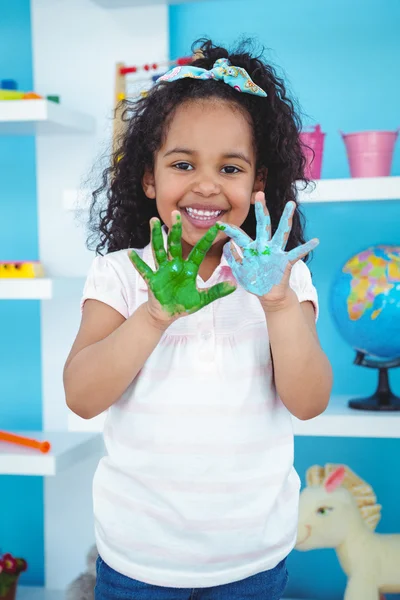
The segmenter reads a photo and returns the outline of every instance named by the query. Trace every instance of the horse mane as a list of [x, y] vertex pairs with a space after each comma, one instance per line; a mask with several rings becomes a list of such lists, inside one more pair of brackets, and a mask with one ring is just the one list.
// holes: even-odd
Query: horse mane
[[[377, 504], [377, 499], [372, 487], [358, 476], [348, 467], [344, 466], [345, 472], [345, 476], [341, 486], [348, 490], [354, 498], [363, 519], [369, 528], [374, 531], [381, 518], [381, 505]], [[332, 473], [344, 465], [333, 464], [327, 463], [324, 468], [316, 464], [308, 469], [306, 475], [307, 486], [323, 486], [324, 482]]]

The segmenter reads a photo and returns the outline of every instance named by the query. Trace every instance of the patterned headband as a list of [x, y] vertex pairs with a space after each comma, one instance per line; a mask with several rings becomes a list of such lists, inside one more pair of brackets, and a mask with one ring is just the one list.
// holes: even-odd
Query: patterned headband
[[232, 66], [229, 60], [225, 58], [222, 58], [217, 60], [211, 70], [207, 70], [202, 68], [191, 66], [180, 66], [176, 67], [157, 79], [156, 83], [163, 81], [170, 82], [185, 78], [191, 78], [203, 80], [213, 79], [219, 81], [221, 81], [239, 91], [263, 97], [267, 97], [267, 93], [254, 83], [245, 69], [238, 67]]

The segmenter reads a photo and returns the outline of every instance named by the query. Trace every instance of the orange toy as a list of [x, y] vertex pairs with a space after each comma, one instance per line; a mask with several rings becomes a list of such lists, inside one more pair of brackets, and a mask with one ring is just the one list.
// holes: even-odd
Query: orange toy
[[43, 99], [43, 96], [40, 95], [34, 92], [26, 92], [28, 93], [24, 93], [23, 99], [29, 100], [30, 99]]
[[14, 434], [3, 431], [0, 431], [0, 441], [3, 441], [35, 449], [39, 450], [43, 453], [47, 453], [51, 448], [51, 444], [47, 441], [40, 441], [32, 439], [27, 437]]

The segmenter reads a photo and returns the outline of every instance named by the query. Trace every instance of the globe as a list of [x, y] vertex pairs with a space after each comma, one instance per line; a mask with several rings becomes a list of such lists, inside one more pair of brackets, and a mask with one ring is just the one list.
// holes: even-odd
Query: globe
[[342, 336], [353, 349], [369, 356], [384, 360], [390, 360], [400, 358], [400, 246], [382, 245], [376, 245], [354, 255], [346, 262], [335, 278], [331, 292], [331, 310], [333, 318]]
[[336, 276], [331, 289], [330, 303], [332, 316], [343, 338], [356, 352], [355, 364], [379, 369], [379, 383], [375, 394], [367, 398], [349, 401], [349, 407], [368, 410], [400, 410], [400, 399], [391, 392], [388, 376], [388, 368], [400, 366], [400, 246], [388, 245], [374, 245], [353, 256], [345, 263]]

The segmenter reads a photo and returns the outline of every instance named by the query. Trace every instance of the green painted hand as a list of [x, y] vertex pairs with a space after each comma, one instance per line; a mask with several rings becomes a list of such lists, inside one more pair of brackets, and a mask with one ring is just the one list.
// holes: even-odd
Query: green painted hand
[[219, 231], [217, 226], [210, 228], [194, 247], [185, 261], [182, 257], [182, 248], [181, 244], [182, 230], [181, 215], [177, 212], [173, 212], [173, 223], [168, 235], [167, 250], [165, 250], [160, 221], [156, 219], [151, 219], [151, 241], [157, 269], [155, 273], [133, 250], [129, 256], [133, 264], [146, 282], [153, 295], [164, 310], [171, 317], [194, 313], [210, 303], [235, 291], [236, 287], [227, 282], [221, 282], [208, 289], [198, 290], [196, 283], [196, 278], [201, 264], [206, 254], [211, 247]]

